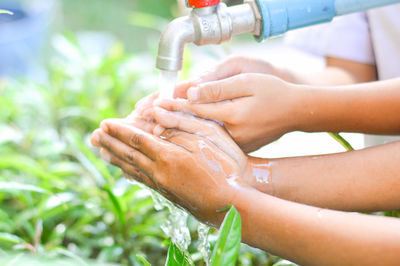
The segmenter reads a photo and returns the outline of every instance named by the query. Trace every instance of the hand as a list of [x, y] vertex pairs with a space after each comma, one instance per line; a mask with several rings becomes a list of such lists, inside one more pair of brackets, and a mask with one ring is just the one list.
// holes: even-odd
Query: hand
[[[301, 86], [285, 82], [282, 80], [273, 76], [258, 74], [242, 74], [236, 76], [218, 81], [200, 84], [195, 87], [191, 87], [188, 93], [190, 99], [186, 100], [183, 99], [173, 100], [164, 99], [155, 101], [155, 105], [171, 111], [189, 112], [203, 118], [214, 120], [222, 122], [225, 127], [239, 146], [246, 152], [251, 152], [277, 139], [286, 133], [297, 129], [300, 118], [301, 104], [297, 92]], [[161, 126], [167, 127], [162, 121], [158, 121]]]
[[126, 175], [146, 184], [189, 211], [200, 220], [214, 226], [218, 226], [222, 221], [224, 215], [218, 214], [218, 210], [233, 203], [233, 200], [241, 190], [249, 186], [241, 179], [247, 167], [247, 157], [230, 139], [229, 135], [219, 126], [213, 122], [197, 118], [184, 114], [180, 114], [159, 110], [154, 111], [159, 118], [180, 121], [180, 127], [186, 131], [171, 129], [166, 130], [162, 133], [161, 138], [147, 133], [131, 125], [124, 119], [115, 119], [103, 121], [100, 129], [93, 134], [92, 141], [99, 143], [102, 148], [102, 158], [121, 168]]
[[202, 74], [201, 76], [194, 79], [188, 80], [178, 84], [175, 90], [175, 98], [187, 98], [187, 92], [189, 88], [203, 83], [220, 80], [235, 76], [240, 74], [249, 73], [253, 73], [268, 74], [276, 76], [284, 79], [288, 78], [288, 73], [281, 69], [279, 69], [266, 61], [244, 56], [234, 56], [225, 60], [219, 64], [213, 69]]
[[[148, 133], [152, 133], [156, 125], [152, 117], [153, 107], [153, 103], [158, 97], [158, 92], [149, 95], [143, 98], [137, 102], [134, 109], [131, 114], [129, 114], [125, 120], [119, 120], [122, 122], [127, 124], [138, 128]], [[95, 146], [100, 147], [100, 144], [96, 140], [92, 138], [92, 144]]]

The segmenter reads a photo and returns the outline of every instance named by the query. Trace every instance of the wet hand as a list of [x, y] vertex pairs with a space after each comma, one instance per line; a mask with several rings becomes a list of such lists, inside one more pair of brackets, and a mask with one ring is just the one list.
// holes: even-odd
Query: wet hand
[[271, 75], [255, 74], [241, 74], [218, 81], [203, 83], [189, 89], [188, 96], [188, 100], [182, 99], [169, 100], [165, 99], [155, 101], [155, 105], [171, 111], [179, 111], [191, 113], [203, 118], [210, 119], [222, 122], [225, 127], [239, 146], [246, 152], [251, 152], [277, 139], [286, 133], [295, 130], [300, 117], [298, 111], [300, 109], [297, 94], [298, 86], [284, 81]]
[[[133, 111], [128, 115], [126, 119], [118, 120], [121, 122], [138, 128], [146, 132], [153, 132], [154, 128], [156, 125], [154, 121], [152, 116], [153, 108], [153, 103], [158, 97], [158, 91], [143, 98], [137, 102]], [[91, 141], [94, 146], [101, 147], [100, 143], [96, 139], [92, 137]]]
[[[189, 211], [200, 220], [217, 227], [224, 217], [216, 211], [233, 203], [233, 199], [237, 196], [241, 189], [248, 189], [249, 187], [241, 178], [246, 169], [247, 158], [237, 146], [235, 151], [229, 148], [229, 135], [214, 122], [193, 118], [198, 122], [185, 115], [180, 119], [189, 123], [197, 124], [197, 127], [186, 131], [167, 129], [158, 137], [132, 126], [126, 119], [113, 119], [102, 122], [101, 129], [94, 133], [92, 139], [97, 141], [102, 147], [102, 157], [106, 160], [122, 169], [128, 176], [146, 184]], [[211, 139], [206, 136], [208, 132], [216, 137]], [[204, 128], [208, 130], [202, 134]]]

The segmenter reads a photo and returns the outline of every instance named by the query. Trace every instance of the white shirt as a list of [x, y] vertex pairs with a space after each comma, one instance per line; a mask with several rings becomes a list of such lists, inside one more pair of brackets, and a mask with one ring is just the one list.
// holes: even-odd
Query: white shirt
[[[286, 41], [291, 45], [318, 55], [345, 59], [362, 63], [373, 64], [377, 66], [378, 74], [378, 78], [382, 80], [400, 77], [400, 4], [353, 14], [335, 18], [332, 22], [295, 31], [286, 35]], [[398, 140], [398, 137], [388, 136], [377, 136], [365, 135], [365, 146], [372, 146]]]
[[287, 35], [286, 40], [289, 44], [304, 50], [323, 56], [329, 56], [364, 63], [377, 65], [379, 75], [379, 79], [383, 80], [400, 76], [400, 4], [399, 4], [372, 10], [367, 12], [357, 13], [336, 18], [330, 23], [315, 26], [295, 31]]

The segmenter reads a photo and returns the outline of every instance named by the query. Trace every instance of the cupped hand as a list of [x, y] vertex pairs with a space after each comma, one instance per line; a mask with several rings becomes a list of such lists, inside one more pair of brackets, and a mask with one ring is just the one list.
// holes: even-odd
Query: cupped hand
[[[158, 91], [143, 98], [137, 102], [133, 111], [124, 119], [118, 120], [127, 124], [138, 128], [146, 132], [152, 133], [156, 125], [152, 116], [153, 108], [153, 103], [158, 97]], [[92, 138], [91, 141], [94, 146], [101, 147], [101, 145], [96, 140]]]
[[[223, 218], [218, 210], [232, 204], [241, 189], [250, 188], [242, 179], [247, 165], [247, 156], [237, 147], [233, 149], [235, 145], [228, 135], [223, 129], [213, 122], [191, 117], [184, 114], [170, 114], [170, 112], [159, 114], [160, 110], [154, 112], [159, 116], [178, 115], [181, 122], [181, 127], [187, 131], [168, 129], [161, 133], [160, 137], [148, 133], [135, 127], [124, 119], [114, 119], [103, 121], [100, 129], [93, 134], [92, 141], [100, 144], [102, 148], [102, 157], [109, 162], [121, 168], [126, 175], [146, 184], [189, 211], [200, 220], [214, 226], [219, 226]], [[186, 127], [191, 124], [195, 127]]]
[[[182, 99], [159, 99], [154, 102], [155, 105], [171, 111], [178, 111], [191, 113], [203, 118], [222, 122], [238, 145], [246, 152], [251, 152], [277, 139], [286, 133], [297, 129], [297, 123], [299, 123], [300, 113], [301, 108], [297, 92], [300, 86], [288, 83], [276, 77], [270, 75], [256, 74], [241, 74], [218, 81], [203, 83], [189, 89], [188, 100]], [[163, 126], [163, 122], [158, 122]]]

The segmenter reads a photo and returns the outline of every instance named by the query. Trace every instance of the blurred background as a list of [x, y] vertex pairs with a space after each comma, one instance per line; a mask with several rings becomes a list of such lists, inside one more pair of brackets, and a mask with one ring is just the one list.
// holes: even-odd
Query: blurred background
[[[168, 215], [166, 211], [155, 211], [150, 193], [139, 186], [130, 184], [122, 177], [118, 169], [105, 164], [98, 157], [98, 151], [91, 146], [88, 140], [91, 132], [106, 118], [127, 116], [139, 99], [157, 89], [157, 73], [155, 61], [160, 33], [170, 20], [186, 12], [183, 1], [166, 0], [0, 0], [0, 8], [12, 11], [15, 15], [0, 14], [0, 265], [100, 265], [105, 264], [144, 265], [136, 255], [140, 255], [155, 265], [164, 265], [168, 243], [167, 237], [160, 227]], [[286, 46], [281, 37], [258, 44], [248, 35], [233, 38], [231, 42], [217, 46], [197, 47], [190, 44], [185, 52], [184, 67], [180, 79], [189, 78], [232, 54], [251, 55], [268, 60], [278, 65], [307, 72], [317, 71], [325, 66], [324, 60]], [[296, 132], [288, 135], [256, 152], [257, 156], [276, 157], [337, 152], [345, 150], [326, 134], [307, 134]], [[239, 265], [272, 265], [281, 260], [262, 251], [242, 245]], [[192, 243], [187, 249], [196, 265], [205, 265], [197, 248], [199, 244], [196, 221], [190, 217], [188, 221]], [[362, 137], [356, 134], [345, 134], [356, 149], [362, 147]], [[215, 241], [215, 231], [211, 230], [209, 237], [212, 246]], [[227, 4], [236, 4], [242, 1], [231, 0]], [[280, 265], [289, 265], [287, 261]]]

